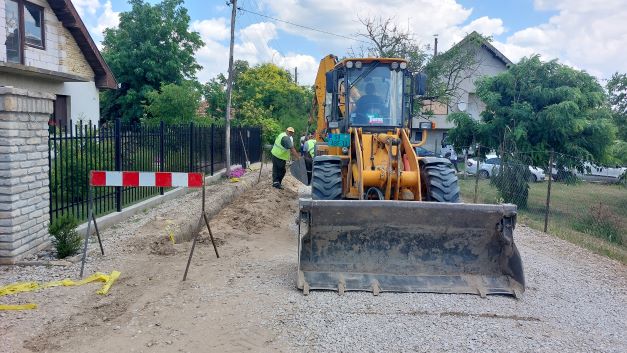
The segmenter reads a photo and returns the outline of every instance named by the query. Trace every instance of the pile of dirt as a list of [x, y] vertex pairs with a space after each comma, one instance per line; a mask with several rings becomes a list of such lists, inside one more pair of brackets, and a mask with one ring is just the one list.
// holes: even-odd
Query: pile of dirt
[[268, 227], [273, 227], [277, 226], [277, 220], [281, 219], [285, 214], [294, 214], [297, 210], [297, 204], [292, 201], [298, 197], [296, 190], [297, 188], [296, 182], [291, 178], [285, 178], [286, 189], [281, 190], [274, 188], [269, 181], [263, 181], [255, 188], [239, 197], [227, 208], [221, 212], [216, 218], [216, 222], [225, 222], [231, 227], [255, 234], [258, 234]]

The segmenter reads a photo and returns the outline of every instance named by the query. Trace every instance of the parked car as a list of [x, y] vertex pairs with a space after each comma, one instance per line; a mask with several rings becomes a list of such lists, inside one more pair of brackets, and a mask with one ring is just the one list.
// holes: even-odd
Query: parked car
[[431, 151], [419, 146], [420, 147], [415, 147], [415, 151], [417, 156], [422, 157], [440, 157], [440, 155], [435, 153], [436, 152]]
[[[495, 155], [487, 155], [486, 160], [482, 163], [478, 169], [478, 174], [479, 178], [486, 179], [498, 174], [500, 167], [501, 162], [500, 158]], [[545, 177], [544, 169], [532, 166], [528, 166], [529, 172], [531, 172], [527, 175], [528, 181], [537, 182], [544, 181], [546, 176]], [[468, 173], [473, 175], [477, 173], [477, 160], [469, 158], [466, 164], [466, 169]]]
[[589, 162], [583, 162], [583, 171], [576, 168], [570, 168], [564, 167], [560, 169], [553, 167], [551, 173], [554, 181], [563, 181], [569, 178], [575, 178], [587, 181], [607, 183], [616, 183], [620, 182], [627, 172], [627, 167], [605, 167], [596, 165]]
[[[466, 152], [469, 158], [470, 157], [474, 156], [474, 152], [475, 152], [473, 147], [470, 147], [467, 152], [466, 150], [465, 148], [461, 150], [461, 153], [457, 153], [458, 160], [462, 160], [466, 157]], [[441, 156], [446, 156], [446, 154], [451, 153], [455, 153], [455, 150], [453, 145], [449, 144], [442, 144], [441, 151]]]

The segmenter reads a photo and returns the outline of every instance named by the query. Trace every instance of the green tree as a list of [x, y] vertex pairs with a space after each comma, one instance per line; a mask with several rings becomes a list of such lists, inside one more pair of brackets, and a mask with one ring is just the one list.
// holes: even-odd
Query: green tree
[[615, 72], [608, 82], [606, 86], [609, 96], [609, 102], [612, 109], [612, 113], [615, 124], [618, 129], [617, 137], [624, 141], [627, 141], [627, 74]]
[[[450, 133], [457, 142], [466, 143], [470, 130], [478, 143], [501, 153], [504, 160], [498, 177], [493, 180], [506, 202], [514, 202], [523, 208], [526, 204], [528, 187], [524, 182], [526, 165], [548, 165], [549, 153], [530, 153], [551, 150], [574, 157], [568, 159], [572, 166], [581, 166], [584, 160], [593, 160], [600, 164], [607, 161], [615, 130], [613, 126], [604, 91], [595, 78], [584, 72], [559, 63], [555, 60], [543, 63], [537, 55], [522, 60], [508, 70], [496, 76], [482, 78], [477, 83], [477, 93], [486, 105], [481, 121], [477, 122], [462, 116], [453, 116], [458, 125]], [[518, 160], [518, 156], [529, 156], [524, 160]]]
[[201, 97], [201, 92], [193, 82], [186, 81], [182, 85], [178, 85], [171, 83], [162, 85], [159, 91], [154, 90], [147, 93], [146, 98], [148, 104], [146, 108], [148, 115], [147, 122], [154, 122], [163, 121], [167, 123], [187, 123], [193, 121], [197, 116], [197, 112]]
[[455, 146], [472, 146], [476, 141], [478, 133], [478, 123], [467, 112], [455, 112], [448, 115], [447, 120], [455, 123], [456, 128], [449, 130], [447, 138], [449, 143]]
[[615, 72], [605, 87], [609, 96], [609, 102], [612, 112], [613, 121], [617, 129], [617, 138], [612, 145], [610, 149], [611, 160], [610, 164], [622, 165], [623, 166], [627, 165], [627, 74]]
[[119, 28], [105, 29], [103, 47], [103, 56], [121, 84], [121, 89], [106, 92], [101, 95], [102, 108], [101, 115], [104, 120], [120, 117], [125, 121], [138, 121], [145, 113], [146, 98], [149, 92], [160, 89], [161, 85], [170, 83], [181, 84], [187, 80], [194, 80], [196, 72], [202, 67], [196, 62], [194, 54], [203, 44], [199, 34], [189, 30], [190, 18], [182, 0], [165, 0], [154, 5], [141, 0], [129, 0], [132, 10], [120, 14]]
[[[244, 61], [236, 61], [234, 65], [233, 103], [234, 117], [233, 124], [237, 126], [248, 125], [262, 126], [265, 142], [272, 142], [276, 135], [288, 126], [292, 126], [299, 132], [305, 132], [313, 90], [309, 88], [297, 85], [289, 73], [273, 64], [261, 64], [251, 67]], [[203, 87], [203, 95], [208, 104], [207, 113], [216, 120], [224, 115], [224, 109], [226, 102], [225, 93], [226, 79], [220, 74], [208, 82]]]
[[[584, 72], [559, 63], [555, 60], [544, 63], [536, 56], [525, 58], [508, 70], [496, 76], [483, 78], [477, 82], [477, 92], [482, 101], [486, 103], [486, 108], [482, 113], [482, 122], [477, 125], [477, 136], [480, 144], [497, 149], [505, 147], [509, 152], [528, 152], [542, 150], [551, 150], [586, 160], [604, 161], [607, 157], [607, 151], [614, 138], [614, 129], [611, 123], [611, 115], [606, 106], [606, 96], [602, 88], [594, 77]], [[534, 154], [535, 165], [544, 165], [548, 162], [546, 154]]]
[[240, 108], [245, 100], [251, 100], [257, 105], [269, 110], [272, 116], [278, 123], [284, 127], [290, 125], [300, 131], [304, 131], [306, 124], [308, 113], [309, 104], [312, 92], [309, 90], [296, 84], [289, 73], [273, 64], [260, 64], [241, 73], [237, 80], [237, 84], [234, 90], [234, 94], [236, 97], [236, 107]]

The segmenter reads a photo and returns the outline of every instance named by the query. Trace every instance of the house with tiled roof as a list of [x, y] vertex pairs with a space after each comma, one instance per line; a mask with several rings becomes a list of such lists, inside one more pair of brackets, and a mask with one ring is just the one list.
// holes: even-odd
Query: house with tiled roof
[[99, 120], [99, 91], [105, 89], [117, 89], [116, 79], [106, 63], [75, 8], [70, 0], [0, 0], [0, 86], [14, 87], [36, 92], [50, 93], [55, 96], [53, 120], [57, 125], [65, 126], [70, 119], [88, 121], [95, 123]]
[[[420, 121], [433, 121], [437, 127], [428, 134], [427, 142], [424, 147], [439, 154], [446, 143], [447, 131], [454, 127], [454, 123], [447, 121], [448, 114], [464, 111], [477, 120], [481, 119], [480, 113], [485, 109], [485, 103], [477, 96], [475, 82], [479, 79], [486, 76], [495, 76], [507, 70], [513, 63], [495, 47], [476, 32], [472, 32], [454, 46], [463, 48], [467, 46], [476, 52], [475, 64], [462, 75], [463, 79], [456, 88], [455, 92], [451, 96], [447, 104], [427, 101], [423, 109], [433, 114], [429, 116], [415, 117], [412, 126], [417, 128]], [[417, 141], [421, 139], [421, 131], [414, 129], [412, 133], [412, 140]], [[475, 43], [470, 43], [471, 40], [480, 40], [480, 49], [476, 50]]]

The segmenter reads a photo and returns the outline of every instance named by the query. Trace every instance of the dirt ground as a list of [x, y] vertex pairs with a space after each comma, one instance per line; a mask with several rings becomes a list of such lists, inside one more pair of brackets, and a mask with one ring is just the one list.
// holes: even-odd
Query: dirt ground
[[[296, 239], [293, 232], [297, 205], [295, 187], [280, 192], [264, 181], [261, 188], [237, 199], [210, 221], [221, 257], [217, 259], [205, 228], [197, 245], [187, 281], [181, 282], [191, 242], [173, 245], [164, 234], [164, 226], [175, 226], [180, 217], [169, 213], [158, 215], [141, 227], [126, 242], [126, 252], [108, 256], [98, 261], [99, 271], [120, 270], [122, 274], [107, 296], [95, 295], [99, 283], [70, 288], [58, 287], [39, 292], [3, 297], [0, 303], [35, 302], [40, 308], [31, 311], [3, 312], [0, 321], [2, 352], [102, 352], [106, 351], [129, 352], [225, 352], [286, 350], [276, 339], [276, 334], [258, 323], [272, 318], [270, 307], [283, 300], [264, 287], [268, 274], [266, 270], [278, 265], [277, 258], [290, 258], [292, 268], [282, 268], [287, 284], [296, 269]], [[103, 231], [103, 239], [107, 240], [116, 229]], [[0, 284], [5, 284], [4, 277], [0, 267]], [[90, 258], [99, 258], [97, 252], [91, 251]]]
[[[171, 245], [167, 238], [167, 228], [180, 221], [187, 205], [198, 200], [197, 194], [164, 205], [102, 232], [108, 256], [101, 257], [92, 245], [88, 269], [104, 272], [119, 270], [122, 274], [107, 296], [96, 295], [99, 284], [54, 288], [39, 292], [0, 297], [0, 304], [34, 302], [40, 304], [37, 310], [0, 313], [1, 352], [136, 352], [407, 351], [580, 351], [627, 352], [626, 324], [627, 306], [627, 270], [620, 264], [588, 253], [562, 241], [519, 227], [516, 234], [526, 267], [528, 287], [522, 300], [505, 297], [482, 298], [468, 295], [406, 294], [385, 293], [375, 298], [371, 293], [349, 293], [341, 297], [333, 292], [314, 292], [305, 298], [295, 287], [297, 252], [296, 225], [298, 185], [288, 178], [286, 190], [275, 190], [266, 179], [255, 189], [238, 198], [210, 221], [221, 257], [217, 259], [205, 229], [201, 234], [186, 283], [181, 281], [191, 242]], [[76, 275], [76, 264], [62, 270], [0, 267], [0, 286], [16, 279], [29, 279], [29, 271], [52, 276], [50, 280]], [[600, 264], [591, 270], [590, 263]]]

